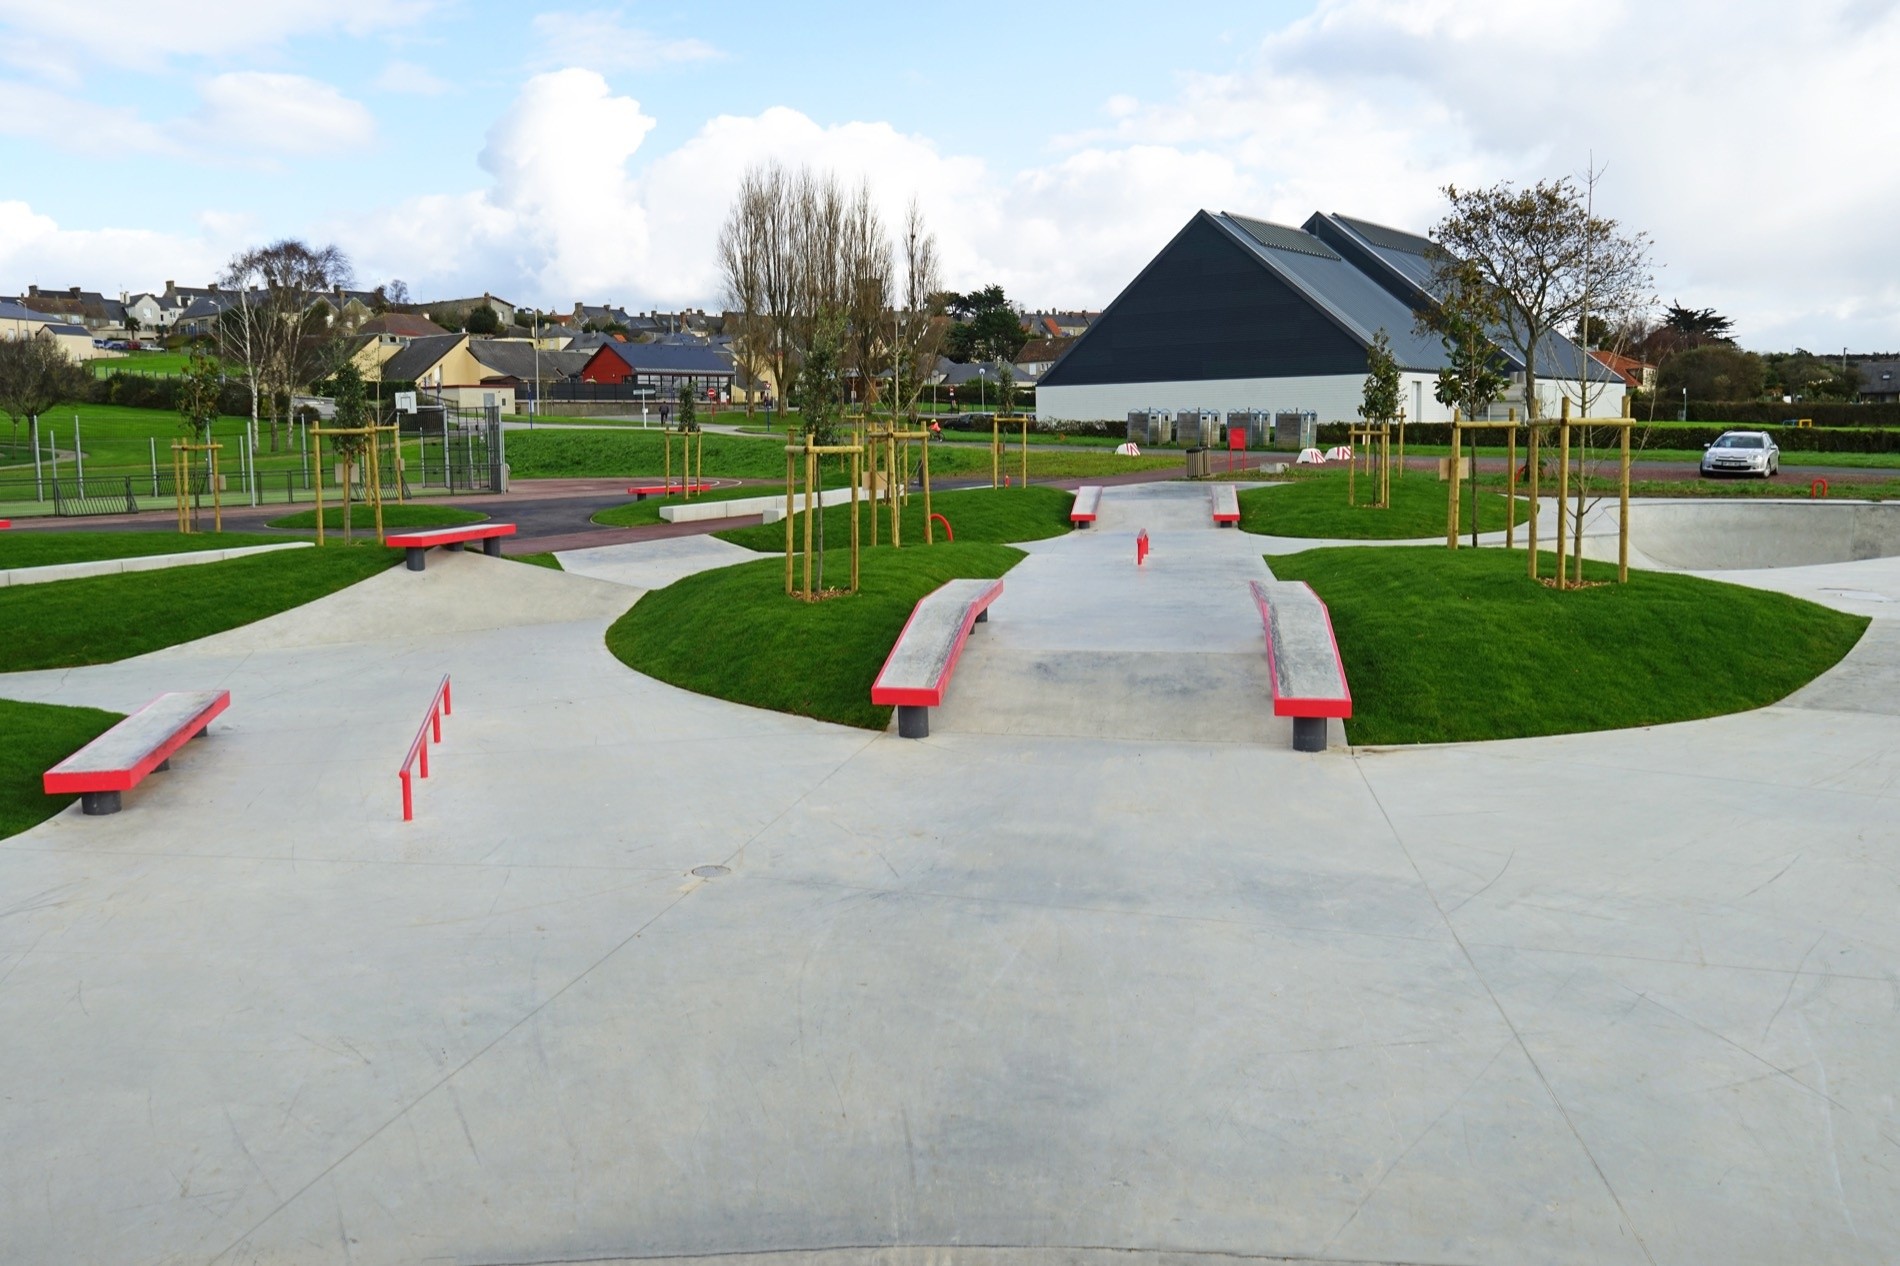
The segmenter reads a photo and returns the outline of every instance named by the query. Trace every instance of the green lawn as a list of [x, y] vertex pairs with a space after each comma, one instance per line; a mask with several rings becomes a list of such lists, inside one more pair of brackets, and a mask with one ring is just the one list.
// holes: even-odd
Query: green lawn
[[541, 552], [536, 553], [502, 556], [510, 561], [547, 568], [559, 571], [563, 569], [556, 555], [550, 552]]
[[400, 559], [401, 552], [366, 543], [349, 547], [287, 551], [198, 566], [0, 589], [0, 627], [8, 631], [0, 641], [0, 672], [65, 667], [115, 661], [234, 628], [311, 601], [374, 575]]
[[[1308, 581], [1329, 607], [1355, 705], [1346, 733], [1354, 743], [1381, 744], [1483, 740], [1662, 724], [1757, 708], [1780, 700], [1833, 665], [1852, 648], [1869, 621], [1786, 596], [1675, 574], [1631, 571], [1631, 580], [1562, 593], [1528, 578], [1521, 550], [1335, 547], [1267, 559], [1277, 578]], [[1614, 581], [1614, 567], [1587, 563], [1586, 580]]]
[[0, 839], [15, 835], [56, 814], [79, 797], [73, 795], [47, 796], [41, 779], [45, 771], [88, 743], [121, 719], [119, 714], [93, 709], [0, 700], [0, 732], [6, 739], [0, 746]]
[[[663, 474], [662, 437], [658, 431], [622, 430], [585, 430], [571, 427], [508, 432], [508, 459], [515, 478], [590, 477], [654, 478]], [[703, 472], [706, 477], [772, 480], [782, 485], [785, 472], [783, 445], [770, 436], [757, 438], [710, 433], [703, 436]], [[1031, 478], [1088, 477], [1141, 470], [1180, 468], [1179, 456], [1128, 458], [1101, 451], [1030, 450]], [[988, 448], [947, 444], [931, 449], [932, 477], [948, 478], [990, 474]], [[673, 475], [681, 476], [678, 441], [674, 442]], [[1016, 474], [1021, 466], [1005, 464], [1005, 473]]]
[[[1251, 489], [1240, 492], [1241, 528], [1252, 533], [1299, 538], [1363, 539], [1393, 540], [1443, 537], [1446, 530], [1449, 485], [1416, 473], [1391, 480], [1391, 506], [1385, 510], [1348, 506], [1348, 480], [1344, 472], [1329, 471], [1320, 476], [1303, 477], [1282, 486]], [[1506, 498], [1500, 494], [1479, 491], [1480, 531], [1501, 531], [1506, 525]], [[1470, 494], [1467, 490], [1461, 512], [1461, 530], [1469, 532]], [[1370, 494], [1374, 480], [1361, 474], [1357, 482], [1362, 499]], [[1516, 510], [1519, 523], [1528, 518], [1528, 504], [1520, 498]]]
[[[174, 411], [89, 403], [61, 405], [40, 418], [43, 453], [49, 436], [59, 453], [61, 477], [73, 475], [74, 418], [78, 418], [88, 477], [145, 473], [149, 480], [154, 438], [161, 475], [170, 472], [170, 443], [187, 438]], [[239, 439], [248, 429], [249, 419], [223, 415], [213, 424], [212, 439], [225, 445], [220, 454], [221, 469], [235, 490], [239, 465]], [[28, 442], [28, 428], [24, 420], [16, 426], [0, 414], [0, 465], [10, 463], [31, 473], [33, 455]], [[274, 456], [270, 452], [267, 426], [260, 422], [259, 469], [301, 468], [295, 435], [283, 440], [284, 449]]]
[[113, 373], [176, 375], [182, 373], [189, 365], [191, 353], [187, 350], [130, 352], [116, 356], [108, 355], [94, 358], [89, 365], [96, 377], [106, 377]]
[[27, 567], [287, 543], [282, 536], [248, 533], [196, 533], [182, 536], [174, 531], [17, 531], [0, 532], [0, 569]]
[[[488, 515], [451, 506], [384, 502], [381, 515], [385, 528], [421, 528], [454, 526], [483, 521]], [[314, 508], [268, 521], [270, 527], [285, 529], [314, 529], [317, 521], [316, 512]], [[353, 529], [375, 529], [375, 516], [372, 506], [353, 502], [350, 508], [350, 523]], [[325, 506], [323, 522], [326, 530], [340, 530], [343, 524], [343, 507], [339, 505]]]
[[[932, 511], [947, 520], [957, 543], [1008, 543], [1060, 536], [1072, 529], [1068, 516], [1074, 495], [1061, 489], [1033, 486], [1028, 488], [976, 489], [932, 494]], [[715, 533], [718, 537], [752, 550], [783, 553], [786, 527], [782, 522], [749, 526]], [[827, 545], [834, 549], [850, 540], [850, 505], [827, 507], [821, 515]], [[913, 493], [901, 514], [901, 538], [907, 545], [923, 543], [924, 508], [922, 494]], [[860, 540], [867, 546], [870, 540], [869, 502], [860, 503]], [[879, 506], [879, 540], [888, 541], [888, 507]], [[794, 533], [802, 547], [803, 513], [794, 516]], [[938, 541], [945, 539], [941, 523], [935, 530]]]
[[[883, 729], [892, 710], [869, 703], [870, 686], [918, 599], [948, 579], [1000, 576], [1025, 555], [1004, 545], [958, 543], [929, 548], [867, 549], [861, 555], [861, 592], [812, 604], [783, 594], [783, 563], [778, 558], [698, 573], [647, 595], [609, 629], [606, 640], [611, 652], [635, 670], [692, 691], [744, 704], [871, 729]], [[828, 580], [848, 577], [849, 552], [832, 552], [826, 562]]]

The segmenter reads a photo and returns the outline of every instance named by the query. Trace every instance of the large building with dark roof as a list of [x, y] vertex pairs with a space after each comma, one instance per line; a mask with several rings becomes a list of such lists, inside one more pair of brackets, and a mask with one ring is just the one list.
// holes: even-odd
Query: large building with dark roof
[[[1037, 415], [1049, 420], [1120, 420], [1137, 409], [1312, 412], [1322, 421], [1356, 418], [1367, 370], [1367, 350], [1383, 329], [1401, 369], [1403, 404], [1409, 421], [1448, 421], [1451, 411], [1433, 397], [1437, 374], [1447, 360], [1439, 338], [1417, 330], [1416, 312], [1430, 304], [1431, 242], [1423, 237], [1339, 215], [1316, 214], [1298, 229], [1232, 214], [1201, 211], [1153, 259], [1043, 376], [1037, 388]], [[1564, 393], [1576, 400], [1587, 381], [1592, 415], [1619, 413], [1624, 381], [1563, 337], [1552, 335], [1536, 350], [1542, 410], [1554, 414]], [[1523, 403], [1522, 364], [1514, 361], [1512, 394], [1495, 411]]]

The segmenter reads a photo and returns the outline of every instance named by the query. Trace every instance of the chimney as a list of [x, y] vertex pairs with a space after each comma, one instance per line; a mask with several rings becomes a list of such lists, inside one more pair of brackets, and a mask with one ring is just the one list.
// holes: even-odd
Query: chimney
[[175, 281], [172, 279], [167, 279], [165, 283], [165, 289], [168, 294], [175, 290]]
[[35, 284], [30, 284], [28, 288], [28, 295], [31, 297], [36, 297], [39, 293], [39, 287]]
[[69, 288], [69, 296], [76, 299], [81, 296], [81, 289], [77, 286], [73, 286]]

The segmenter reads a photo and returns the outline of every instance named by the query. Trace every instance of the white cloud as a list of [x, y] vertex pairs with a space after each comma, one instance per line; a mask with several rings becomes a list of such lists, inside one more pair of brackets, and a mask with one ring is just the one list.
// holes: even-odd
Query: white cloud
[[0, 81], [0, 99], [7, 103], [0, 111], [0, 134], [38, 140], [61, 149], [104, 154], [150, 153], [175, 154], [182, 148], [161, 129], [142, 119], [135, 109], [104, 106], [27, 83]]
[[710, 60], [721, 56], [714, 46], [695, 38], [668, 38], [629, 24], [616, 12], [607, 9], [576, 12], [544, 13], [533, 18], [532, 31], [540, 46], [539, 64], [568, 68], [577, 67], [606, 72], [650, 70], [661, 66]]
[[426, 67], [413, 62], [397, 60], [387, 64], [373, 82], [374, 88], [385, 93], [431, 96], [441, 95], [450, 89], [450, 84], [436, 75]]
[[215, 76], [200, 85], [201, 106], [191, 121], [191, 131], [212, 151], [228, 148], [264, 155], [286, 154], [307, 155], [344, 151], [368, 144], [376, 134], [375, 121], [368, 109], [332, 86], [303, 76], [258, 72], [233, 72]]
[[340, 5], [327, 0], [197, 0], [185, 10], [170, 5], [121, 3], [109, 6], [36, 0], [0, 0], [0, 48], [8, 48], [7, 59], [69, 82], [102, 63], [118, 68], [155, 69], [176, 58], [213, 58], [276, 45], [294, 37], [339, 30], [353, 36], [370, 35], [415, 24], [441, 6], [441, 0], [382, 0], [368, 5]]
[[133, 291], [161, 285], [165, 275], [182, 281], [213, 277], [236, 248], [234, 243], [203, 236], [195, 237], [127, 229], [83, 230], [61, 229], [52, 218], [34, 212], [26, 202], [0, 200], [0, 278], [5, 278], [8, 294], [24, 290], [28, 284], [63, 286], [76, 284], [113, 293], [122, 287]]

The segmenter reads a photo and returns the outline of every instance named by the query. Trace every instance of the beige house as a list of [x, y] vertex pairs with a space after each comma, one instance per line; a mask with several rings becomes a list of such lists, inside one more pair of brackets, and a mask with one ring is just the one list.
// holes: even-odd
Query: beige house
[[92, 332], [81, 325], [69, 322], [59, 316], [38, 311], [11, 300], [0, 300], [0, 342], [38, 336], [50, 339], [74, 361], [83, 363], [105, 354], [95, 347]]
[[491, 403], [499, 404], [506, 414], [515, 410], [514, 387], [503, 384], [484, 384], [484, 379], [496, 377], [494, 371], [480, 362], [470, 351], [470, 336], [464, 333], [416, 338], [380, 364], [380, 380], [388, 382], [414, 382], [418, 389], [440, 397], [457, 408], [476, 409]]

